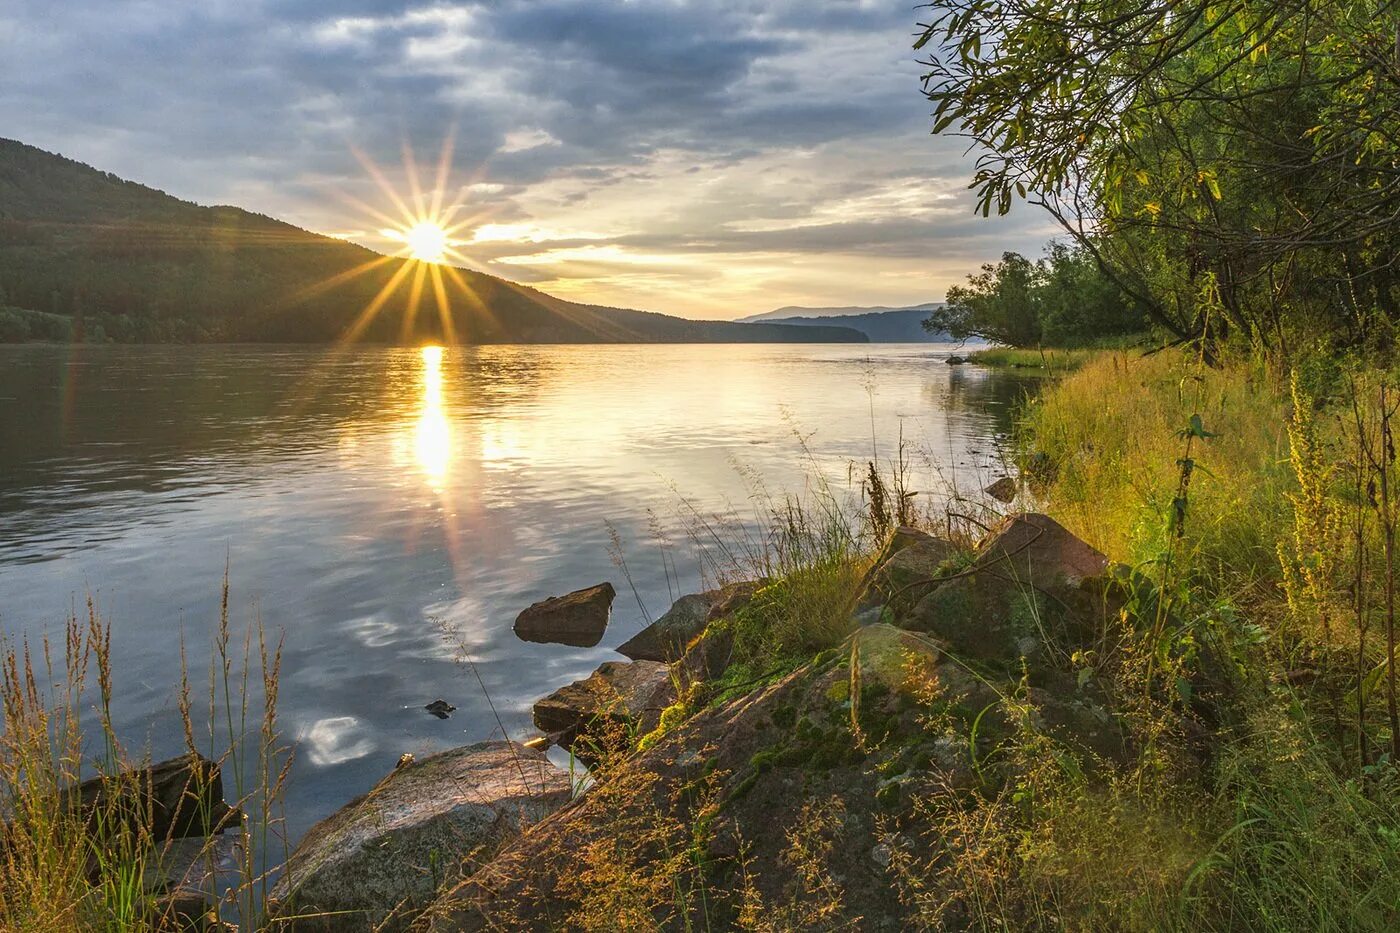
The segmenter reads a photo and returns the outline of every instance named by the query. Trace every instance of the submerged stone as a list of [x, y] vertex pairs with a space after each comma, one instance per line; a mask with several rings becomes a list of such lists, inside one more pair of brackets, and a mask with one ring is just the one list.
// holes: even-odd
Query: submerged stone
[[1018, 492], [1018, 484], [1012, 477], [1004, 476], [992, 483], [983, 490], [986, 494], [1003, 503], [1010, 503], [1014, 501]]

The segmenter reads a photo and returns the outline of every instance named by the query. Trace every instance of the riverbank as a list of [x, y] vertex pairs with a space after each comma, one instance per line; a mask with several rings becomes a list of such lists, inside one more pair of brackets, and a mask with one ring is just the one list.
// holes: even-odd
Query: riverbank
[[[402, 858], [398, 875], [433, 882], [396, 898], [371, 885], [347, 886], [373, 903], [297, 902], [298, 852], [273, 912], [303, 928], [356, 929], [355, 909], [391, 923], [440, 929], [805, 928], [1388, 929], [1400, 900], [1400, 867], [1390, 830], [1400, 819], [1387, 699], [1385, 592], [1394, 579], [1382, 548], [1393, 506], [1368, 501], [1365, 451], [1382, 437], [1380, 372], [1314, 361], [1286, 375], [1263, 360], [1228, 359], [1214, 369], [1185, 354], [1165, 352], [1149, 357], [1102, 352], [1044, 390], [1025, 412], [1009, 503], [980, 499], [935, 513], [913, 508], [920, 499], [873, 470], [859, 512], [822, 496], [774, 515], [768, 547], [715, 568], [715, 589], [685, 598], [624, 656], [535, 706], [542, 735], [592, 766], [580, 787], [524, 745], [448, 753], [457, 770], [494, 755], [496, 777], [461, 807], [430, 775], [442, 760], [410, 762], [332, 820], [338, 825], [383, 826], [373, 810], [416, 781], [420, 826], [456, 812], [456, 832], [421, 834], [403, 851], [404, 826], [375, 830], [369, 857]], [[525, 790], [539, 825], [469, 836], [460, 809], [503, 801], [516, 814]], [[1333, 466], [1361, 443], [1356, 475]], [[1348, 549], [1348, 527], [1359, 529], [1365, 564]], [[1361, 580], [1360, 625], [1348, 581]]]

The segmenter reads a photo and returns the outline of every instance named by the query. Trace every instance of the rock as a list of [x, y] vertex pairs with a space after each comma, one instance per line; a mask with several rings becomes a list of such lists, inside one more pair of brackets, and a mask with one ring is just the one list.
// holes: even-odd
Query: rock
[[1103, 576], [1108, 570], [1109, 562], [1106, 556], [1071, 533], [1049, 516], [1038, 513], [1026, 513], [1009, 517], [978, 546], [977, 566], [987, 566], [995, 562], [1003, 564], [1003, 570], [1023, 582], [1035, 585], [1061, 583], [1076, 585], [1086, 579]]
[[722, 592], [717, 589], [703, 593], [686, 595], [675, 601], [668, 611], [618, 648], [619, 653], [631, 659], [664, 662], [674, 661], [683, 655], [686, 647], [705, 627], [710, 611], [722, 599]]
[[218, 764], [194, 752], [144, 767], [127, 770], [118, 776], [93, 778], [76, 787], [80, 807], [94, 819], [112, 820], [114, 813], [149, 813], [150, 823], [139, 828], [156, 841], [211, 835], [239, 822], [240, 815], [224, 802], [221, 772]]
[[633, 659], [672, 662], [682, 658], [691, 642], [703, 631], [709, 622], [732, 616], [750, 603], [755, 593], [768, 582], [763, 580], [734, 582], [717, 589], [681, 597], [663, 616], [618, 648], [619, 653]]
[[616, 594], [612, 584], [606, 582], [558, 597], [551, 597], [530, 606], [519, 614], [514, 624], [515, 634], [523, 640], [540, 643], [555, 643], [578, 647], [594, 647], [600, 642], [607, 625], [611, 606]]
[[510, 742], [495, 741], [444, 751], [395, 770], [370, 792], [314, 826], [296, 848], [273, 891], [273, 916], [283, 923], [275, 929], [331, 931], [405, 930], [442, 884], [452, 884], [498, 846], [567, 803], [572, 793], [568, 777], [540, 753]]
[[450, 714], [456, 710], [456, 707], [439, 698], [428, 704], [423, 708], [439, 719], [445, 719], [449, 718]]
[[208, 930], [212, 925], [214, 903], [221, 885], [236, 880], [241, 850], [239, 837], [229, 834], [205, 838], [189, 837], [170, 840], [151, 852], [143, 868], [142, 890], [154, 900], [157, 929], [165, 930]]
[[689, 645], [676, 667], [686, 685], [715, 679], [723, 675], [732, 659], [734, 640], [732, 627], [725, 624], [711, 624]]
[[1076, 648], [1087, 644], [1110, 623], [1121, 603], [1121, 593], [1108, 574], [1108, 560], [1047, 516], [1031, 513], [1009, 517], [979, 545], [972, 567], [928, 589], [911, 608], [899, 613], [897, 625], [936, 636], [955, 653], [1009, 670], [1019, 668], [1024, 658], [1034, 668], [1043, 662], [1047, 641], [1067, 656]]
[[854, 624], [858, 627], [866, 626], [878, 623], [886, 620], [887, 610], [885, 606], [881, 605], [875, 605], [856, 613], [853, 617]]
[[1053, 459], [1045, 451], [1038, 451], [1031, 454], [1021, 466], [1022, 474], [1038, 485], [1044, 486], [1054, 481], [1058, 472], [1057, 466]]
[[[733, 882], [739, 870], [763, 903], [777, 909], [803, 897], [803, 861], [792, 855], [792, 835], [817, 828], [829, 845], [822, 877], [841, 880], [840, 910], [813, 929], [900, 929], [913, 927], [914, 915], [871, 850], [891, 843], [887, 821], [902, 818], [899, 788], [969, 787], [975, 779], [968, 748], [983, 745], [965, 732], [936, 754], [937, 733], [928, 733], [919, 710], [922, 695], [935, 695], [944, 708], [978, 714], [997, 695], [919, 635], [876, 624], [857, 631], [846, 645], [743, 697], [704, 709], [622, 763], [607, 781], [517, 841], [434, 905], [432, 930], [575, 929], [583, 901], [600, 892], [579, 880], [599, 856], [625, 842], [625, 853], [602, 865], [624, 868], [628, 892], [656, 891], [655, 922], [661, 929], [733, 929], [748, 893]], [[704, 892], [679, 906], [669, 895], [671, 882], [684, 887], [704, 883]], [[674, 854], [700, 845], [705, 858], [686, 860], [680, 870], [705, 876], [678, 875]], [[994, 711], [982, 717], [980, 735], [990, 735], [999, 719]], [[841, 809], [825, 820], [820, 807], [835, 799]], [[630, 929], [646, 922], [632, 911]]]
[[604, 746], [611, 747], [627, 732], [650, 732], [659, 722], [661, 711], [674, 702], [676, 694], [669, 665], [652, 661], [605, 662], [588, 678], [569, 684], [536, 703], [533, 709], [534, 724], [539, 730], [553, 737], [555, 742], [587, 761], [597, 759]]
[[961, 365], [970, 361], [966, 358], [958, 355], [950, 355], [945, 361], [947, 365]]
[[1003, 503], [1010, 503], [1014, 501], [1018, 492], [1018, 484], [1013, 478], [1006, 476], [999, 479], [984, 489], [986, 494]]
[[751, 603], [756, 593], [771, 581], [764, 579], [749, 581], [743, 581], [727, 584], [719, 590], [719, 598], [714, 601], [707, 617], [707, 623], [729, 617], [740, 611]]
[[959, 548], [954, 544], [917, 529], [902, 527], [895, 531], [880, 560], [869, 575], [865, 594], [860, 603], [860, 611], [879, 604], [906, 606], [911, 605], [927, 590], [923, 585], [937, 577], [942, 564], [959, 553]]

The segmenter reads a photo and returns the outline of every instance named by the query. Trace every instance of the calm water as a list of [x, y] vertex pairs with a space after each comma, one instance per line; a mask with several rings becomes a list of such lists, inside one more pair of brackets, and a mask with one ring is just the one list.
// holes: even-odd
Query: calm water
[[[346, 352], [277, 348], [0, 347], [0, 623], [10, 635], [56, 631], [72, 607], [92, 595], [113, 629], [119, 727], [131, 746], [161, 756], [181, 750], [175, 685], [182, 632], [195, 667], [206, 663], [225, 564], [230, 568], [236, 624], [241, 629], [256, 617], [285, 638], [280, 721], [297, 754], [287, 802], [292, 836], [379, 780], [400, 756], [499, 736], [498, 727], [453, 641], [468, 647], [500, 716], [513, 735], [528, 735], [531, 702], [615, 655], [610, 651], [668, 606], [673, 591], [652, 529], [672, 535], [680, 588], [699, 588], [698, 564], [679, 530], [683, 498], [699, 511], [752, 515], [755, 476], [772, 496], [803, 489], [816, 469], [844, 490], [851, 463], [870, 457], [873, 427], [882, 458], [892, 456], [900, 435], [923, 453], [913, 460], [917, 488], [931, 488], [935, 469], [973, 483], [983, 476], [1025, 383], [1005, 374], [943, 364], [947, 346], [752, 346], [500, 347], [438, 351], [363, 349]], [[510, 632], [514, 615], [529, 602], [605, 579], [619, 587], [611, 627], [596, 650], [521, 643]], [[610, 526], [619, 535], [639, 596], [635, 598], [608, 553]], [[438, 696], [459, 707], [445, 722], [421, 709]]]

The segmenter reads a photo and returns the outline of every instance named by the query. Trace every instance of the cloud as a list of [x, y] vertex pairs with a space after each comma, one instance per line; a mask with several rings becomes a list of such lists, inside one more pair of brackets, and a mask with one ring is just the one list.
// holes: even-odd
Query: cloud
[[508, 131], [498, 151], [505, 153], [526, 151], [542, 146], [560, 146], [560, 141], [548, 132], [538, 128]]
[[[235, 203], [325, 232], [372, 231], [386, 224], [355, 205], [393, 214], [392, 206], [351, 152], [357, 150], [381, 167], [395, 189], [408, 191], [405, 142], [424, 186], [434, 186], [438, 148], [448, 136], [455, 142], [443, 203], [460, 204], [461, 239], [478, 267], [581, 299], [735, 317], [774, 304], [894, 303], [928, 299], [1004, 248], [1029, 249], [1049, 232], [1040, 216], [1022, 210], [1001, 221], [974, 220], [967, 158], [956, 141], [931, 138], [912, 42], [918, 11], [886, 0], [344, 0], [64, 0], [11, 0], [0, 17], [0, 124], [7, 134], [203, 203]], [[822, 256], [832, 274], [811, 271]]]

